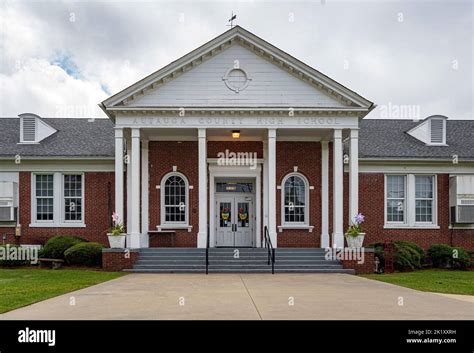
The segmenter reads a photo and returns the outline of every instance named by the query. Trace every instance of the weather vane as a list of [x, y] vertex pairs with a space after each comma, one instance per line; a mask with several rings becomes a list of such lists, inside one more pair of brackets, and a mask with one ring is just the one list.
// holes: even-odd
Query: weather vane
[[231, 25], [226, 25], [231, 27], [229, 28], [233, 28], [234, 25], [233, 22], [236, 18], [238, 16], [232, 12], [234, 11], [232, 11], [231, 18], [227, 21], [231, 23], [229, 24]]

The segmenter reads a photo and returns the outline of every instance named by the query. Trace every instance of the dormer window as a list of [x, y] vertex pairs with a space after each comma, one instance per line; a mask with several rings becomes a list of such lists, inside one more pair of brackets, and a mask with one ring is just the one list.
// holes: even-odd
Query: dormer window
[[46, 123], [38, 116], [34, 114], [28, 113], [18, 115], [20, 118], [20, 143], [29, 144], [39, 143], [39, 142], [58, 131]]
[[440, 115], [435, 115], [429, 117], [425, 119], [419, 124], [414, 127], [406, 132], [408, 134], [429, 146], [446, 146], [446, 123], [447, 117]]

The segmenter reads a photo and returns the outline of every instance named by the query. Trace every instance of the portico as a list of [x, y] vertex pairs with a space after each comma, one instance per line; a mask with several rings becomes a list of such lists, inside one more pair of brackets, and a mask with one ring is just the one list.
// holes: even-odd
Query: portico
[[[104, 101], [101, 106], [115, 124], [115, 211], [125, 220], [128, 236], [127, 243], [130, 248], [153, 247], [148, 236], [149, 230], [176, 234], [177, 246], [210, 247], [219, 246], [218, 233], [227, 237], [252, 234], [248, 242], [233, 242], [254, 247], [263, 246], [262, 235], [266, 227], [274, 248], [281, 242], [285, 246], [344, 247], [344, 163], [348, 162], [349, 186], [348, 194], [349, 217], [353, 217], [358, 211], [358, 122], [374, 107], [371, 102], [245, 30], [237, 26], [180, 59]], [[258, 154], [254, 166], [219, 164], [217, 154], [226, 152]], [[228, 186], [233, 183], [246, 191], [245, 195], [227, 194], [228, 190], [218, 188], [218, 183]], [[346, 141], [348, 157], [343, 155]], [[220, 244], [233, 243], [228, 239]], [[243, 233], [242, 227], [250, 228]]]

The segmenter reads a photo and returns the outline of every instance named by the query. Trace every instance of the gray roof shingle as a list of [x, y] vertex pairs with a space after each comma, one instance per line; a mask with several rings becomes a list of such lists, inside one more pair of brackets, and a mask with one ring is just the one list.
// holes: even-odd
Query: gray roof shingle
[[[364, 119], [360, 122], [359, 143], [359, 158], [364, 159], [428, 159], [451, 160], [453, 155], [458, 155], [460, 160], [474, 160], [474, 120], [447, 120], [447, 146], [427, 146], [422, 142], [405, 133], [419, 123], [409, 120]], [[0, 158], [11, 157], [18, 154], [24, 157], [34, 157], [107, 158], [114, 157], [114, 136], [113, 123], [108, 119], [96, 119], [91, 122], [87, 119], [61, 118], [42, 118], [43, 121], [59, 131], [37, 144], [19, 144], [20, 118], [0, 118]], [[346, 150], [348, 142], [344, 143]]]
[[359, 141], [359, 158], [366, 158], [421, 159], [442, 159], [451, 160], [454, 155], [458, 155], [460, 160], [474, 160], [474, 120], [447, 120], [446, 137], [447, 146], [428, 146], [406, 133], [408, 131], [419, 123], [411, 120], [363, 119], [360, 124]]
[[96, 119], [92, 120], [75, 118], [41, 118], [44, 122], [58, 130], [57, 132], [43, 140], [38, 144], [17, 144], [20, 140], [20, 118], [0, 118], [0, 157], [11, 157], [17, 155], [24, 157], [50, 157], [55, 158], [59, 157], [82, 158], [86, 157], [95, 158], [114, 157], [114, 136], [113, 123], [108, 119]]

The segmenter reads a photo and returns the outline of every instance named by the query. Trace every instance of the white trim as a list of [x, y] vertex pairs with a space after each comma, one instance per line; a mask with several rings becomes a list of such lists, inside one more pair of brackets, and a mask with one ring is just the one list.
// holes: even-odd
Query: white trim
[[314, 226], [300, 224], [296, 224], [292, 225], [288, 224], [289, 225], [281, 225], [277, 226], [279, 232], [282, 232], [282, 230], [292, 230], [290, 229], [297, 230], [307, 230], [310, 232], [312, 232], [314, 228]]
[[[286, 174], [282, 180], [281, 187], [281, 202], [280, 204], [281, 208], [280, 212], [281, 216], [279, 228], [283, 228], [288, 229], [295, 228], [299, 229], [306, 228], [310, 228], [310, 222], [309, 218], [310, 212], [310, 203], [309, 182], [307, 178], [303, 174], [299, 172], [293, 172]], [[305, 191], [305, 199], [304, 214], [305, 222], [285, 222], [285, 184], [290, 177], [297, 177], [303, 180]]]
[[[189, 228], [189, 182], [187, 178], [183, 173], [177, 171], [173, 171], [168, 173], [163, 176], [160, 182], [160, 223], [157, 227], [158, 229], [162, 228], [165, 229], [176, 229]], [[165, 184], [166, 180], [173, 176], [178, 176], [184, 180], [185, 186], [185, 222], [166, 222], [165, 203]]]
[[3, 172], [49, 172], [114, 172], [114, 160], [91, 160], [87, 162], [83, 160], [77, 161], [77, 163], [73, 160], [43, 160], [39, 159], [33, 160], [27, 160], [22, 156], [20, 165], [15, 163], [15, 158], [13, 157], [8, 160], [0, 160], [0, 170]]
[[[385, 164], [376, 165], [374, 164], [365, 164], [363, 161], [359, 163], [359, 173], [384, 173], [391, 174], [389, 173], [398, 174], [421, 173], [444, 174], [470, 174], [474, 173], [474, 164], [468, 165], [460, 161], [459, 164], [455, 164], [447, 162], [442, 165], [434, 163], [424, 163], [420, 161], [414, 163], [417, 164], [405, 164], [402, 162], [389, 162], [385, 161]], [[346, 173], [349, 168], [345, 168]]]
[[[30, 222], [29, 227], [34, 228], [82, 228], [86, 227], [85, 221], [86, 215], [86, 203], [85, 190], [86, 182], [85, 173], [71, 172], [32, 172], [30, 179], [31, 190], [30, 215]], [[82, 183], [82, 221], [65, 221], [64, 204], [64, 176], [69, 174], [76, 175], [81, 175]], [[36, 219], [37, 206], [36, 201], [36, 175], [53, 175], [53, 221], [44, 221]]]
[[254, 243], [256, 247], [260, 247], [261, 243], [260, 239], [261, 235], [261, 212], [260, 214], [261, 206], [261, 172], [262, 168], [259, 164], [256, 169], [251, 169], [245, 166], [227, 166], [209, 165], [209, 205], [210, 209], [209, 211], [210, 247], [215, 247], [216, 241], [215, 230], [216, 226], [215, 221], [216, 214], [215, 213], [215, 205], [216, 201], [215, 188], [216, 178], [225, 177], [255, 179], [255, 230], [256, 242]]
[[[384, 229], [439, 229], [438, 220], [438, 189], [437, 174], [431, 173], [388, 173], [384, 175]], [[393, 175], [405, 176], [405, 199], [404, 222], [387, 222], [387, 177]], [[416, 222], [416, 191], [415, 180], [416, 176], [429, 176], [433, 177], [433, 195], [432, 208], [433, 212], [432, 216], [433, 222]]]

